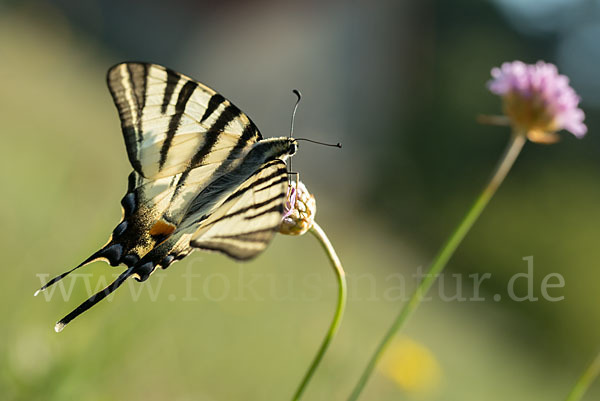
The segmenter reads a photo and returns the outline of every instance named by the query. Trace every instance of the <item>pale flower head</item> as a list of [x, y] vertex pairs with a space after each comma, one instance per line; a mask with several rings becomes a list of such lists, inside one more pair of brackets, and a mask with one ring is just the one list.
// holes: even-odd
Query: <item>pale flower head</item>
[[279, 232], [288, 235], [302, 235], [312, 227], [316, 213], [316, 201], [313, 195], [309, 193], [305, 185], [300, 180], [296, 189], [296, 181], [292, 180], [289, 186], [284, 207], [284, 214], [280, 225]]
[[579, 137], [583, 137], [588, 130], [583, 121], [585, 117], [583, 111], [578, 107], [580, 98], [569, 84], [569, 79], [564, 75], [560, 75], [555, 65], [541, 61], [534, 64], [526, 64], [520, 61], [506, 62], [499, 68], [493, 68], [491, 74], [493, 79], [487, 83], [490, 92], [502, 96], [505, 115], [509, 117], [514, 128], [520, 133], [526, 134], [529, 139], [536, 142], [552, 142], [556, 139], [555, 132], [564, 129]]

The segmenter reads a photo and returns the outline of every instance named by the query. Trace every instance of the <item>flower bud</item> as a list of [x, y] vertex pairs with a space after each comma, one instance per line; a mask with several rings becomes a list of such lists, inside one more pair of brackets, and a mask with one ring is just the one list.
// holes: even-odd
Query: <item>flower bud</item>
[[284, 214], [279, 229], [280, 233], [288, 235], [302, 235], [312, 227], [316, 213], [316, 201], [314, 196], [310, 194], [305, 186], [302, 182], [298, 181], [298, 186], [296, 189], [296, 181], [292, 181], [289, 186], [284, 207]]

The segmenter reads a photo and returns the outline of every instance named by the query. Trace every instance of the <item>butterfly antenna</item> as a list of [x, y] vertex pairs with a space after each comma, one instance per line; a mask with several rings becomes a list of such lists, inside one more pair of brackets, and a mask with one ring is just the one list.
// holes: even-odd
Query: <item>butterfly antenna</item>
[[333, 147], [342, 148], [341, 142], [340, 144], [339, 142], [336, 144], [331, 144], [313, 140], [305, 138], [298, 138], [295, 140], [300, 141], [305, 141], [310, 142], [321, 145]]
[[58, 332], [62, 331], [65, 326], [74, 319], [108, 296], [111, 293], [121, 286], [133, 273], [134, 266], [133, 265], [105, 288], [89, 298], [62, 319], [55, 324], [55, 331]]
[[[297, 96], [297, 100], [294, 106], [291, 119], [291, 124], [289, 138], [293, 138], [293, 133], [295, 117], [297, 109], [302, 97], [301, 93], [297, 89], [293, 89], [293, 93]], [[290, 157], [289, 160], [289, 173], [292, 174], [292, 157]]]

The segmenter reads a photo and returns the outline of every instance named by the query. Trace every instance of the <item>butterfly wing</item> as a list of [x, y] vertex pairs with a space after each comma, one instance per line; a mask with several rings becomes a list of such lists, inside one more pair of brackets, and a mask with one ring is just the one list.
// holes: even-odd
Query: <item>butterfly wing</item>
[[[213, 90], [183, 75], [158, 65], [142, 63], [122, 63], [111, 68], [107, 75], [107, 82], [120, 116], [122, 129], [129, 159], [134, 169], [145, 178], [156, 178], [171, 176], [202, 164], [217, 160], [235, 159], [243, 150], [262, 138], [254, 123], [234, 105]], [[228, 135], [222, 135], [225, 131]]]
[[[256, 126], [236, 107], [217, 93], [187, 77], [158, 65], [139, 63], [122, 63], [110, 69], [107, 76], [108, 85], [119, 113], [128, 156], [134, 170], [130, 175], [128, 191], [121, 201], [124, 210], [123, 217], [107, 244], [74, 269], [53, 279], [40, 290], [45, 289], [74, 270], [96, 259], [103, 258], [113, 265], [124, 263], [129, 268], [107, 287], [84, 302], [55, 326], [59, 332], [66, 324], [114, 291], [130, 277], [143, 281], [159, 266], [165, 268], [175, 260], [183, 258], [195, 248], [218, 251], [238, 260], [250, 259], [266, 248], [276, 231], [282, 215], [285, 199], [287, 175], [284, 162], [276, 157], [293, 154], [292, 146], [281, 139], [264, 143], [259, 152], [254, 145], [262, 138]], [[265, 159], [257, 163], [257, 157]]]
[[193, 235], [190, 241], [190, 246], [201, 249], [221, 252], [234, 259], [245, 260], [252, 258], [265, 249], [277, 231], [283, 214], [287, 185], [287, 172], [285, 163], [280, 160], [274, 160], [266, 164], [234, 192], [206, 219], [202, 223]]
[[285, 162], [276, 159], [265, 164], [240, 186], [233, 189], [223, 203], [208, 215], [189, 214], [173, 234], [146, 254], [139, 262], [129, 268], [103, 290], [92, 296], [58, 322], [55, 327], [56, 331], [61, 331], [65, 325], [106, 297], [124, 283], [130, 276], [140, 281], [146, 280], [159, 266], [166, 269], [173, 261], [181, 259], [197, 248], [210, 251], [218, 251], [238, 260], [249, 260], [265, 249], [277, 231], [283, 212], [287, 187], [287, 174]]
[[228, 189], [226, 194], [220, 202], [209, 210], [203, 209], [190, 210], [182, 222], [171, 236], [153, 249], [141, 259], [132, 273], [143, 282], [157, 267], [167, 268], [173, 261], [182, 259], [196, 248], [211, 251], [218, 251], [238, 260], [248, 260], [264, 250], [276, 232], [281, 221], [287, 188], [287, 175], [286, 166], [283, 161], [276, 159], [264, 164], [240, 185]]
[[50, 280], [41, 290], [45, 289], [78, 268], [98, 259], [104, 259], [115, 266], [121, 263], [131, 266], [174, 231], [187, 209], [187, 205], [197, 193], [234, 168], [244, 154], [262, 137], [253, 122], [233, 104], [211, 89], [183, 75], [158, 65], [142, 63], [122, 63], [111, 68], [107, 75], [107, 83], [119, 113], [128, 156], [135, 171], [130, 174], [127, 194], [122, 198], [123, 218], [114, 230], [108, 243], [73, 269]]

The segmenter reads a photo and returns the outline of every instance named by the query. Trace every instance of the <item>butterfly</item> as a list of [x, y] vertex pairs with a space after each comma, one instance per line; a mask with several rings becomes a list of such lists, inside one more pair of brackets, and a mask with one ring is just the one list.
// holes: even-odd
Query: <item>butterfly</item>
[[113, 266], [124, 264], [127, 269], [104, 289], [89, 298], [56, 324], [55, 331], [61, 331], [65, 325], [113, 292], [129, 278], [144, 282], [158, 267], [165, 269], [196, 249], [220, 252], [236, 260], [249, 260], [264, 250], [278, 229], [283, 213], [288, 184], [288, 176], [285, 161], [297, 151], [297, 141], [290, 137], [263, 139], [257, 127], [243, 112], [217, 92], [186, 76], [156, 64], [129, 62], [113, 66], [107, 73], [107, 83], [119, 114], [128, 157], [133, 169], [128, 178], [127, 192], [121, 201], [123, 215], [106, 245], [72, 269], [50, 280], [35, 295], [83, 266], [97, 260], [104, 260]]

